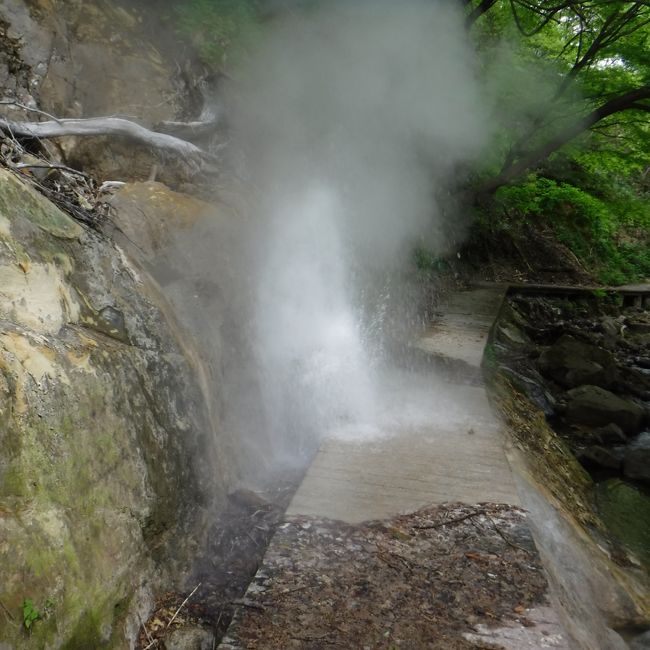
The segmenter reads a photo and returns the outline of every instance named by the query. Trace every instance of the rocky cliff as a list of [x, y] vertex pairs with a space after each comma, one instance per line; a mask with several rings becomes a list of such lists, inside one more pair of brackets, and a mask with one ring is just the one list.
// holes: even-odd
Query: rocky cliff
[[[220, 381], [228, 369], [222, 341], [224, 329], [238, 329], [221, 314], [226, 295], [219, 287], [203, 288], [211, 297], [201, 296], [196, 278], [184, 275], [183, 265], [191, 258], [186, 248], [171, 245], [177, 233], [186, 233], [201, 224], [214, 235], [233, 218], [214, 206], [176, 193], [159, 183], [127, 184], [112, 201], [111, 218], [94, 229], [72, 218], [38, 191], [38, 178], [0, 167], [0, 648], [130, 648], [141, 618], [146, 618], [155, 589], [179, 579], [198, 547], [207, 522], [240, 474], [244, 455], [233, 427], [224, 425]], [[177, 116], [187, 107], [191, 93], [183, 77], [150, 40], [151, 26], [136, 12], [113, 2], [58, 2], [54, 0], [1, 0], [0, 86], [7, 103], [0, 108], [9, 119], [34, 119], [35, 110], [65, 116], [136, 114], [145, 125]], [[182, 183], [182, 170], [148, 150], [119, 141], [66, 139], [42, 145], [50, 157], [106, 180], [146, 179], [154, 164], [169, 182]], [[30, 155], [9, 141], [2, 151], [3, 161], [14, 162]]]

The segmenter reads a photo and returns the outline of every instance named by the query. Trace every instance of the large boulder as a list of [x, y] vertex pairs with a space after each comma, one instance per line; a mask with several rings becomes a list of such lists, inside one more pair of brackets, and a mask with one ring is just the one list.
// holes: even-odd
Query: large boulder
[[627, 443], [627, 439], [622, 429], [617, 425], [613, 423], [610, 423], [605, 426], [591, 431], [601, 445], [624, 445]]
[[542, 353], [539, 358], [539, 367], [542, 373], [562, 386], [569, 388], [587, 384], [610, 388], [617, 379], [617, 370], [615, 358], [610, 352], [592, 344], [580, 341], [570, 335], [563, 335], [556, 343]]
[[222, 435], [230, 437], [229, 460], [243, 480], [256, 482], [260, 477], [260, 467], [272, 465], [273, 454], [282, 454], [282, 446], [291, 444], [285, 439], [272, 439], [260, 405], [263, 399], [259, 384], [258, 361], [251, 343], [255, 338], [250, 297], [255, 290], [249, 270], [258, 265], [257, 250], [249, 246], [259, 235], [259, 225], [223, 203], [208, 203], [175, 191], [158, 182], [128, 183], [110, 199], [111, 219], [115, 229], [111, 236], [133, 258], [137, 258], [146, 273], [156, 280], [183, 327], [200, 346], [202, 363], [206, 371], [204, 385], [212, 404], [219, 405]]
[[569, 423], [594, 427], [601, 427], [613, 423], [619, 426], [627, 435], [631, 435], [639, 431], [644, 417], [644, 410], [637, 403], [620, 397], [609, 391], [598, 386], [590, 385], [585, 385], [567, 391], [567, 401], [564, 416]]
[[610, 449], [601, 446], [593, 445], [585, 448], [579, 451], [577, 455], [578, 460], [585, 466], [589, 467], [593, 465], [608, 469], [619, 470], [622, 464], [624, 452], [622, 447], [617, 447]]
[[[208, 514], [229, 490], [235, 468], [224, 451], [218, 410], [201, 379], [206, 373], [200, 354], [173, 317], [156, 284], [109, 239], [81, 226], [15, 176], [0, 169], [0, 599], [3, 621], [11, 614], [16, 625], [0, 625], [0, 647], [69, 648], [130, 647], [136, 610], [145, 615], [153, 592], [162, 581], [173, 580], [184, 567], [200, 537]], [[42, 616], [31, 626], [29, 642], [21, 625], [23, 601], [28, 599]]]

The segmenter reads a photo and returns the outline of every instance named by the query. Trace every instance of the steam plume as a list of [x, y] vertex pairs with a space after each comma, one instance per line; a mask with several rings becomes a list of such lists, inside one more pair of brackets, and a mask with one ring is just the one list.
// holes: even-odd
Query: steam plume
[[255, 334], [260, 364], [264, 370], [266, 407], [279, 440], [289, 440], [294, 450], [345, 423], [369, 421], [374, 417], [376, 395], [366, 334], [370, 319], [362, 317], [380, 308], [368, 298], [369, 279], [397, 273], [408, 263], [416, 243], [441, 253], [446, 247], [441, 212], [435, 198], [458, 164], [479, 153], [486, 129], [481, 118], [481, 102], [460, 17], [447, 4], [430, 2], [334, 2], [320, 9], [291, 14], [269, 25], [249, 61], [236, 72], [229, 113], [245, 155], [247, 173], [256, 190], [255, 212], [259, 223]]

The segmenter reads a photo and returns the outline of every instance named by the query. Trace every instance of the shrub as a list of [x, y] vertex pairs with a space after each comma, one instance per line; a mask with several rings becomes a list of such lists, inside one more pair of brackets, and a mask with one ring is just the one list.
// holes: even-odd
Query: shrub
[[257, 7], [253, 0], [191, 0], [177, 7], [174, 11], [180, 32], [191, 40], [199, 55], [205, 63], [218, 70], [224, 70], [230, 62], [235, 61], [243, 55], [258, 32], [259, 24], [257, 17]]
[[502, 222], [502, 227], [515, 229], [526, 224], [543, 223], [551, 226], [557, 239], [566, 246], [605, 283], [616, 284], [650, 276], [650, 252], [649, 248], [650, 214], [647, 204], [630, 192], [629, 188], [599, 196], [568, 183], [531, 175], [520, 184], [499, 188], [491, 208], [492, 218]]

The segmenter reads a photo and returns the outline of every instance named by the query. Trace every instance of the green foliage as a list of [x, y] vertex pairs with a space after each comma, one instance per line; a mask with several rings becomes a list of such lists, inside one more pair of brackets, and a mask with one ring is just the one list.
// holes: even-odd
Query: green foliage
[[41, 612], [36, 608], [32, 599], [27, 598], [23, 601], [22, 608], [23, 620], [23, 624], [26, 630], [30, 631], [34, 623], [42, 617]]
[[434, 254], [430, 251], [423, 247], [417, 247], [414, 251], [414, 262], [417, 270], [423, 272], [438, 272], [446, 270], [448, 267], [448, 262], [443, 258]]
[[39, 610], [34, 603], [32, 599], [28, 598], [24, 599], [22, 605], [22, 611], [23, 625], [26, 631], [31, 632], [36, 621], [49, 619], [53, 613], [56, 604], [54, 600], [48, 597], [46, 600], [42, 610]]
[[252, 0], [190, 0], [174, 8], [174, 15], [181, 33], [190, 39], [204, 63], [218, 70], [223, 70], [232, 62], [242, 57], [255, 38], [259, 29], [256, 3]]
[[[630, 185], [625, 185], [615, 178], [600, 187], [597, 194], [595, 187], [588, 191], [573, 184], [530, 174], [522, 183], [500, 188], [497, 192], [491, 209], [493, 218], [500, 222], [500, 227], [514, 229], [533, 223], [549, 225], [560, 242], [566, 246], [605, 284], [619, 284], [650, 276], [650, 205], [643, 197], [635, 196]], [[587, 180], [595, 181], [588, 175]]]
[[[604, 159], [601, 168], [615, 164], [617, 173], [626, 168], [646, 166], [650, 149], [650, 121], [646, 118], [650, 107], [650, 4], [642, 1], [596, 2], [589, 0], [570, 0], [560, 3], [549, 0], [498, 0], [490, 6], [475, 0], [468, 0], [469, 12], [486, 5], [490, 9], [474, 23], [472, 31], [478, 53], [481, 77], [490, 97], [496, 128], [484, 171], [486, 178], [504, 177], [502, 182], [509, 182], [548, 159], [549, 155], [558, 149], [596, 153]], [[593, 111], [633, 90], [642, 93], [633, 101], [624, 102], [611, 114], [605, 112], [593, 122], [585, 120]]]

